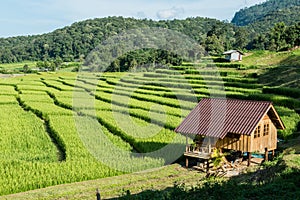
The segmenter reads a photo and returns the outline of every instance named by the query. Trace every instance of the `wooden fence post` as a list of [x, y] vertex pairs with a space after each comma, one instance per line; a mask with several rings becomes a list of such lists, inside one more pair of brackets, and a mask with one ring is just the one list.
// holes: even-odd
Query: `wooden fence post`
[[101, 200], [101, 196], [98, 188], [96, 190], [96, 194], [97, 200]]

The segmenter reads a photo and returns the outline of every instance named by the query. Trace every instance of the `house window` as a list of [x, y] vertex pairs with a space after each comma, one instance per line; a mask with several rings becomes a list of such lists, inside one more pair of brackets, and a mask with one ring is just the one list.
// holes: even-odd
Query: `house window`
[[265, 136], [269, 134], [269, 124], [264, 124], [264, 130], [263, 135]]
[[260, 126], [259, 126], [255, 129], [254, 134], [254, 138], [256, 138], [260, 137]]

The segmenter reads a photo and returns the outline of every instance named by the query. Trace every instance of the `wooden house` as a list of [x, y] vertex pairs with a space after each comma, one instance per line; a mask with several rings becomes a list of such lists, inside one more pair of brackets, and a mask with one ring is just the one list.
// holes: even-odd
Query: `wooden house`
[[241, 51], [235, 50], [230, 50], [223, 53], [224, 56], [225, 54], [225, 59], [228, 61], [242, 61], [242, 56], [244, 55]]
[[[186, 165], [188, 165], [188, 158], [192, 157], [196, 158], [209, 159], [214, 149], [222, 150], [223, 149], [234, 150], [248, 153], [248, 164], [250, 166], [251, 152], [264, 152], [266, 156], [270, 150], [273, 152], [277, 147], [277, 129], [285, 129], [284, 125], [271, 102], [261, 101], [240, 100], [228, 99], [219, 99], [203, 98], [199, 103], [175, 130], [178, 133], [186, 135], [186, 150], [184, 154], [186, 157]], [[194, 144], [192, 145], [188, 143], [189, 138], [194, 138]]]

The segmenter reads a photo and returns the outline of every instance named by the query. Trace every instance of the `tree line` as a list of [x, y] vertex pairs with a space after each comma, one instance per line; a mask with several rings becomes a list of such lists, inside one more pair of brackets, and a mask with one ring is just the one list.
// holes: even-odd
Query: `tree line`
[[[296, 19], [294, 23], [291, 22], [291, 16], [300, 16], [297, 12], [299, 0], [287, 0], [279, 1], [270, 0], [265, 3], [246, 9], [242, 10], [235, 15], [233, 22], [238, 25], [247, 25], [245, 26], [237, 26], [232, 23], [206, 18], [198, 17], [194, 17], [181, 20], [176, 19], [172, 20], [168, 20], [154, 21], [150, 19], [140, 19], [117, 17], [110, 17], [85, 20], [47, 34], [31, 36], [24, 36], [5, 38], [0, 38], [0, 63], [10, 63], [26, 61], [40, 61], [44, 64], [51, 63], [49, 67], [54, 69], [57, 65], [54, 61], [64, 62], [79, 61], [84, 61], [88, 64], [90, 60], [88, 56], [98, 45], [127, 30], [146, 28], [150, 27], [154, 28], [169, 29], [184, 34], [193, 40], [201, 46], [207, 55], [219, 55], [223, 52], [230, 49], [249, 50], [256, 49], [265, 50], [273, 50], [277, 51], [299, 46], [300, 30], [300, 26]], [[184, 59], [173, 53], [163, 50], [145, 48], [134, 52], [129, 52], [116, 58], [107, 68], [112, 71], [136, 70], [138, 66], [150, 67], [169, 64], [176, 65], [180, 64]], [[282, 15], [274, 16], [273, 14], [277, 12], [282, 12], [281, 8], [289, 9], [284, 16], [289, 16], [282, 19]], [[254, 15], [248, 18], [250, 11], [256, 12], [267, 11], [264, 15]], [[114, 52], [122, 52], [122, 46], [116, 46]], [[257, 29], [258, 23], [261, 28]], [[278, 10], [273, 6], [276, 5]], [[164, 41], [166, 45], [168, 41]]]
[[288, 26], [283, 22], [282, 22], [275, 24], [275, 25], [270, 31], [265, 34], [258, 34], [253, 40], [250, 48], [254, 49], [278, 51], [287, 50], [294, 47], [300, 46], [300, 21], [296, 24], [289, 26]]
[[110, 37], [118, 34], [126, 30], [147, 27], [170, 29], [184, 34], [204, 46], [207, 51], [213, 53], [221, 53], [224, 49], [233, 48], [243, 48], [240, 42], [236, 42], [236, 36], [239, 37], [240, 33], [240, 29], [229, 23], [213, 19], [198, 17], [181, 20], [166, 20], [156, 21], [145, 19], [140, 20], [131, 18], [115, 17], [106, 17], [108, 18], [92, 19], [75, 23], [70, 26], [63, 28], [47, 34], [31, 36], [24, 36], [5, 38], [0, 38], [0, 63], [9, 63], [27, 61], [44, 61], [58, 59], [65, 61], [83, 60], [86, 56], [102, 42]]

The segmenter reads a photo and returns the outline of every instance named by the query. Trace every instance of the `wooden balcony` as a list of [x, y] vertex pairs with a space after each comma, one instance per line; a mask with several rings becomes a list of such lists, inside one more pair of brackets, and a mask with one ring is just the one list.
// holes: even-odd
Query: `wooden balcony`
[[186, 150], [184, 154], [185, 156], [190, 157], [205, 159], [210, 159], [212, 152], [213, 154], [214, 148], [210, 145], [208, 145], [204, 147], [200, 146], [188, 145], [186, 146]]

